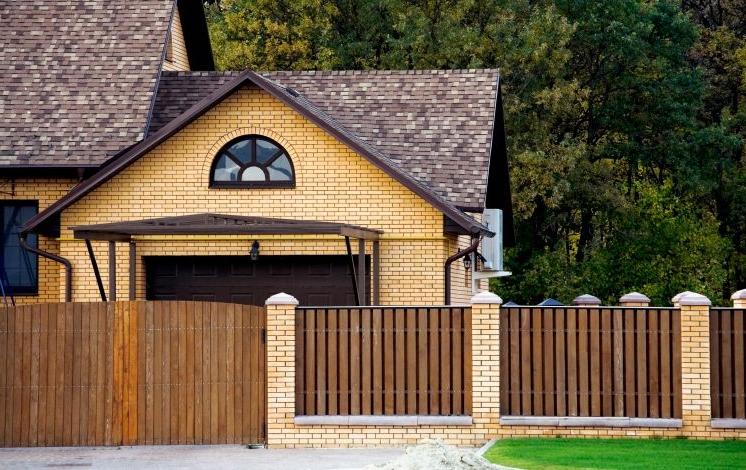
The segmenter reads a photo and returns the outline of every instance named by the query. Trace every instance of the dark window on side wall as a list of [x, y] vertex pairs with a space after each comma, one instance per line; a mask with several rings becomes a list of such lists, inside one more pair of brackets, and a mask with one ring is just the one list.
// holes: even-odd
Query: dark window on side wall
[[293, 187], [295, 182], [293, 164], [287, 151], [278, 143], [266, 137], [255, 135], [246, 135], [233, 140], [226, 144], [216, 155], [211, 168], [210, 187], [249, 187], [262, 188]]
[[[0, 201], [0, 223], [2, 223], [2, 233], [0, 241], [2, 242], [2, 269], [5, 271], [0, 273], [7, 292], [9, 286], [10, 294], [36, 294], [38, 290], [38, 256], [23, 249], [20, 244], [20, 231], [22, 226], [38, 212], [38, 204], [34, 201]], [[30, 245], [38, 247], [37, 234], [29, 234], [27, 240]]]

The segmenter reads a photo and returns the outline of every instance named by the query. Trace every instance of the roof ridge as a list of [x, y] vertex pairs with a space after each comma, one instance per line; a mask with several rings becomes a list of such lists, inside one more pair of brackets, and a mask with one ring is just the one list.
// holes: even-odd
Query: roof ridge
[[255, 72], [262, 75], [269, 74], [297, 74], [320, 75], [358, 75], [367, 74], [371, 75], [384, 74], [398, 74], [409, 75], [459, 73], [476, 73], [480, 72], [499, 73], [499, 68], [457, 68], [455, 69], [361, 69], [325, 70], [285, 70], [259, 71]]

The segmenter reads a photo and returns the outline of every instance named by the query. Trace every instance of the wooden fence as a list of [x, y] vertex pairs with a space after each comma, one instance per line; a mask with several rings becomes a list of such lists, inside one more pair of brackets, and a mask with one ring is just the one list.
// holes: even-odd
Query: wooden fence
[[296, 415], [471, 415], [471, 309], [459, 307], [402, 307], [364, 308], [299, 308], [296, 313]]
[[264, 308], [250, 306], [199, 302], [113, 302], [49, 304], [0, 309], [0, 446], [48, 446], [221, 443], [251, 443], [264, 441], [265, 391]]
[[678, 309], [662, 308], [624, 308], [509, 307], [501, 309], [501, 415], [681, 418], [681, 380], [680, 313]]
[[721, 308], [712, 308], [710, 312], [711, 384], [712, 418], [723, 418], [746, 419], [746, 351], [745, 346], [746, 340], [745, 317], [746, 313], [743, 309]]

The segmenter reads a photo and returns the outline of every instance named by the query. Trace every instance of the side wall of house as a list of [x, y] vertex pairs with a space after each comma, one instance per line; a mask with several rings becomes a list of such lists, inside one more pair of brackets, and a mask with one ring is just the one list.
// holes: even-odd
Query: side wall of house
[[[0, 195], [0, 200], [25, 200], [38, 202], [39, 211], [43, 210], [65, 194], [77, 183], [74, 179], [53, 179], [19, 178], [10, 180]], [[38, 262], [38, 294], [15, 296], [16, 304], [25, 304], [63, 301], [64, 297], [60, 289], [62, 268], [59, 264], [45, 258], [39, 257]], [[59, 253], [59, 240], [40, 236], [38, 246], [42, 250], [57, 254]]]
[[181, 20], [178, 8], [174, 8], [174, 15], [171, 26], [170, 33], [170, 54], [167, 53], [167, 58], [172, 60], [163, 60], [163, 70], [174, 71], [186, 71], [190, 70], [190, 66], [187, 51]]
[[[73, 296], [76, 301], [97, 300], [99, 295], [83, 241], [72, 239], [70, 226], [207, 212], [349, 223], [384, 230], [381, 242], [381, 304], [438, 304], [443, 302], [443, 263], [448, 253], [450, 240], [443, 233], [443, 215], [431, 205], [289, 107], [257, 88], [248, 87], [238, 91], [109, 181], [66, 210], [62, 216], [61, 253], [73, 262], [75, 274]], [[296, 175], [296, 187], [277, 189], [209, 189], [209, 173], [214, 156], [230, 139], [247, 134], [257, 134], [270, 137], [285, 147], [292, 159]], [[342, 254], [346, 252], [343, 238], [310, 236], [214, 237], [141, 237], [137, 239], [138, 299], [145, 296], [142, 257], [150, 255], [247, 254], [252, 240], [259, 238], [264, 256], [275, 254]], [[129, 260], [126, 244], [119, 244], [117, 263], [119, 298], [127, 298]], [[108, 268], [106, 244], [100, 241], [94, 245], [98, 261], [104, 276]]]

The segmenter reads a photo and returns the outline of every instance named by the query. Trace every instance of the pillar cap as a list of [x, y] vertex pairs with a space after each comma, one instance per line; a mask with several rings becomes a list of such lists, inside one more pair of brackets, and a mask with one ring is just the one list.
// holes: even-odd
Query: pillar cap
[[671, 300], [671, 302], [675, 304], [677, 303], [684, 297], [695, 293], [691, 291], [684, 291], [675, 295]]
[[491, 292], [486, 291], [482, 291], [474, 295], [471, 299], [471, 304], [494, 304], [501, 305], [503, 301], [500, 297], [495, 294]]
[[696, 293], [691, 293], [684, 296], [679, 299], [679, 304], [683, 306], [708, 306], [712, 305], [711, 301], [703, 295]]
[[296, 306], [300, 303], [296, 298], [291, 295], [287, 294], [288, 293], [281, 292], [270, 297], [265, 301], [265, 305], [291, 305]]
[[601, 300], [593, 295], [587, 294], [576, 297], [572, 302], [573, 305], [601, 305]]
[[732, 300], [739, 300], [746, 299], [746, 289], [742, 289], [732, 294], [731, 299]]
[[638, 292], [632, 292], [622, 296], [619, 300], [620, 303], [630, 303], [634, 302], [637, 303], [641, 303], [650, 302], [650, 298], [645, 295]]

